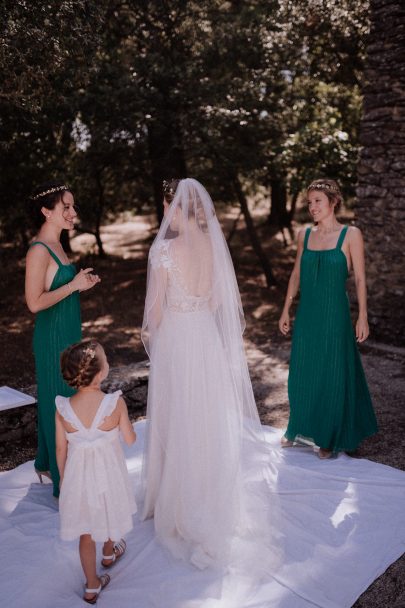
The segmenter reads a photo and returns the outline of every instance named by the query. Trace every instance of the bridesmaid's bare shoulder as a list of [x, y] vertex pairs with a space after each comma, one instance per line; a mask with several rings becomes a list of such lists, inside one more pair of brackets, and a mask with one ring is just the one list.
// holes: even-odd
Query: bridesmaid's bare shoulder
[[[27, 252], [26, 256], [26, 260], [36, 260], [41, 261], [46, 260], [50, 257], [49, 254], [48, 250], [42, 245], [37, 245], [31, 244]], [[35, 241], [32, 242], [35, 243]]]
[[354, 244], [359, 243], [363, 241], [363, 238], [361, 230], [357, 226], [351, 225], [350, 227], [349, 225], [347, 232], [347, 236], [349, 237], [349, 241]]

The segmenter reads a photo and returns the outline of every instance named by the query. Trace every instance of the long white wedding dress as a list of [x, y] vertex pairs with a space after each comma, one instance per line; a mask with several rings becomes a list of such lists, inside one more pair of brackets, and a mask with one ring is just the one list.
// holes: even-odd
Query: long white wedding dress
[[176, 241], [165, 241], [155, 255], [154, 264], [164, 264], [167, 272], [167, 310], [163, 316], [154, 348], [151, 368], [149, 406], [150, 426], [148, 442], [147, 480], [144, 516], [154, 514], [156, 534], [176, 555], [187, 557], [199, 564], [222, 553], [222, 540], [232, 528], [238, 502], [237, 485], [239, 462], [239, 431], [238, 420], [230, 403], [235, 397], [225, 354], [210, 307], [210, 294], [195, 296], [189, 293], [180, 269], [175, 260]]
[[[210, 565], [229, 565], [232, 560], [232, 546], [237, 538], [252, 539], [260, 521], [267, 521], [267, 505], [255, 499], [256, 508], [247, 499], [244, 481], [244, 468], [254, 452], [267, 451], [254, 401], [242, 343], [243, 315], [232, 262], [209, 195], [197, 181], [189, 179], [180, 182], [176, 195], [150, 252], [148, 284], [143, 334], [151, 361], [148, 401], [148, 425], [144, 472], [145, 494], [143, 518], [153, 516], [157, 537], [174, 555], [189, 560], [200, 568]], [[261, 525], [259, 533], [263, 540], [270, 527]], [[270, 538], [265, 538], [265, 545], [270, 546]]]

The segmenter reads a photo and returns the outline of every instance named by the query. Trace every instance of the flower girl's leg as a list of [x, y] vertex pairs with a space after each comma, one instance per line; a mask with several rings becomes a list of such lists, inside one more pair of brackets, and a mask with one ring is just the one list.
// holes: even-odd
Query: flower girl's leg
[[103, 557], [102, 562], [103, 567], [107, 567], [113, 564], [114, 560], [114, 542], [110, 539], [104, 543], [102, 553]]
[[[96, 572], [96, 546], [90, 534], [80, 535], [79, 550], [82, 567], [86, 578], [86, 588], [99, 588], [100, 582]], [[84, 594], [88, 596], [92, 594]]]

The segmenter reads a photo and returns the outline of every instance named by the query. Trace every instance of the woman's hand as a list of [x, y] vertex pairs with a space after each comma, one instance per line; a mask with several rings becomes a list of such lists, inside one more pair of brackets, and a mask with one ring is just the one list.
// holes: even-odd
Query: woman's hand
[[287, 335], [290, 329], [290, 318], [288, 310], [283, 310], [283, 311], [278, 323], [280, 331], [283, 335]]
[[101, 281], [98, 275], [92, 273], [93, 268], [89, 268], [80, 270], [79, 272], [71, 282], [70, 284], [73, 291], [79, 290], [80, 291], [85, 291], [94, 287], [97, 283]]
[[356, 338], [359, 343], [363, 342], [368, 338], [369, 334], [369, 327], [367, 319], [359, 317], [356, 324]]

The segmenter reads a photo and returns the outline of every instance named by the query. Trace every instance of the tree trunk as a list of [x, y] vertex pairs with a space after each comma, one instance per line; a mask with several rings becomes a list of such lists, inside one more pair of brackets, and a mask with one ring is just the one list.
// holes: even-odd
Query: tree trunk
[[105, 258], [106, 256], [105, 250], [104, 250], [100, 232], [103, 212], [105, 207], [104, 193], [104, 189], [101, 175], [97, 175], [96, 179], [98, 190], [98, 200], [96, 221], [95, 230], [95, 236], [98, 249], [98, 253], [99, 257]]
[[291, 223], [293, 220], [295, 214], [297, 202], [298, 200], [299, 192], [293, 192], [291, 195], [291, 206], [289, 212], [288, 210], [289, 222], [289, 229], [291, 229]]
[[162, 183], [164, 179], [177, 178], [183, 178], [187, 176], [187, 169], [181, 140], [180, 127], [176, 126], [177, 124], [176, 118], [169, 115], [159, 121], [159, 123], [151, 123], [148, 127], [148, 133], [149, 155], [151, 163], [153, 188], [156, 211], [159, 223], [160, 223], [163, 217], [163, 196]]
[[105, 251], [103, 247], [102, 238], [101, 240], [100, 225], [98, 224], [97, 223], [95, 233], [96, 242], [98, 249], [98, 253], [99, 257], [103, 258], [107, 257]]
[[358, 179], [356, 213], [357, 223], [363, 232], [366, 244], [369, 291], [369, 319], [372, 335], [398, 343], [403, 342], [403, 329], [405, 325], [404, 286], [404, 244], [400, 234], [405, 235], [405, 36], [404, 32], [405, 6], [403, 0], [371, 0], [371, 27], [368, 43], [365, 74], [363, 115], [360, 132], [360, 141], [362, 148], [358, 170]]
[[274, 232], [281, 231], [283, 239], [284, 245], [288, 246], [288, 241], [286, 237], [285, 230], [287, 230], [292, 242], [294, 239], [294, 235], [292, 227], [292, 222], [295, 211], [298, 194], [293, 196], [290, 210], [287, 209], [287, 203], [288, 199], [286, 181], [285, 176], [277, 176], [270, 179], [271, 195], [271, 211], [268, 220], [269, 224], [276, 230]]
[[235, 191], [243, 213], [247, 229], [253, 249], [259, 260], [266, 278], [267, 286], [269, 287], [277, 284], [275, 277], [274, 277], [270, 263], [262, 247], [253, 222], [248, 206], [247, 200], [240, 183], [238, 176], [234, 175], [232, 179]]
[[271, 191], [271, 211], [269, 217], [269, 223], [281, 229], [290, 225], [290, 218], [287, 209], [287, 190], [285, 180], [284, 178], [276, 177], [272, 177], [270, 181]]

